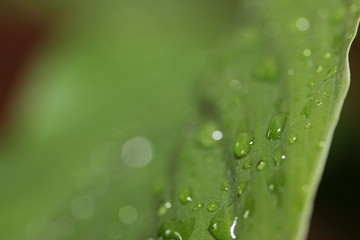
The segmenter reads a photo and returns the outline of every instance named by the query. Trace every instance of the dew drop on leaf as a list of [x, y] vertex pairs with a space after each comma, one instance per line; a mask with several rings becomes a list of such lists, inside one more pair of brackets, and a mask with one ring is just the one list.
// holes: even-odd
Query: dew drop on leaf
[[169, 201], [166, 202], [160, 206], [160, 208], [158, 210], [158, 214], [159, 216], [163, 216], [172, 206], [171, 202]]
[[241, 133], [237, 136], [236, 141], [234, 148], [234, 153], [237, 158], [242, 158], [246, 156], [249, 152], [251, 148], [254, 143], [255, 139], [253, 132], [249, 131]]
[[183, 222], [175, 219], [168, 220], [163, 223], [160, 227], [158, 234], [159, 237], [164, 240], [182, 240], [189, 239], [194, 229], [195, 223], [195, 218], [192, 218], [187, 221]]
[[323, 58], [325, 59], [329, 59], [331, 57], [331, 53], [329, 52], [327, 52], [325, 53]]
[[201, 203], [196, 203], [193, 208], [194, 213], [195, 212], [203, 208], [205, 206]]
[[281, 135], [287, 119], [288, 114], [283, 112], [281, 113], [279, 113], [272, 117], [268, 126], [268, 129], [266, 134], [266, 138], [269, 140], [274, 140], [279, 139]]
[[303, 52], [303, 54], [306, 58], [307, 57], [311, 56], [311, 50], [309, 49], [305, 49]]
[[218, 213], [212, 220], [209, 226], [208, 230], [213, 237], [217, 240], [228, 240], [237, 239], [236, 232], [236, 230], [238, 222], [238, 218], [235, 214], [236, 210], [232, 205], [230, 205]]
[[257, 166], [257, 170], [261, 171], [262, 170], [266, 167], [266, 162], [262, 160], [258, 162]]
[[274, 156], [273, 160], [274, 158], [274, 161], [275, 165], [279, 166], [283, 161], [284, 160], [286, 159], [286, 156], [284, 152], [279, 150], [275, 152]]
[[218, 203], [214, 202], [209, 202], [211, 203], [208, 203], [207, 207], [207, 211], [212, 212], [216, 211], [218, 207]]
[[320, 65], [318, 65], [315, 70], [317, 74], [318, 73], [321, 73], [323, 69], [324, 68]]
[[336, 75], [337, 71], [338, 71], [337, 66], [333, 66], [333, 67], [329, 69], [329, 70], [326, 74], [324, 78], [324, 81], [327, 81], [331, 79]]
[[310, 24], [308, 20], [309, 19], [307, 19], [303, 17], [302, 17], [298, 19], [297, 18], [296, 25], [297, 29], [301, 31], [306, 31], [310, 28]]
[[247, 162], [242, 165], [242, 169], [249, 169], [251, 167], [251, 163], [249, 162]]
[[196, 133], [196, 139], [197, 141], [202, 147], [207, 148], [213, 147], [216, 143], [218, 141], [222, 139], [223, 135], [221, 131], [219, 131], [215, 123], [211, 122], [206, 122], [199, 126], [199, 127]]
[[297, 137], [294, 135], [289, 138], [289, 143], [292, 144], [296, 142], [297, 141]]
[[182, 204], [186, 204], [191, 202], [193, 201], [191, 191], [190, 189], [185, 189], [181, 191], [180, 196], [180, 201]]
[[237, 188], [237, 192], [236, 192], [238, 197], [240, 197], [244, 192], [244, 191], [246, 188], [248, 184], [247, 182], [243, 182], [239, 184]]

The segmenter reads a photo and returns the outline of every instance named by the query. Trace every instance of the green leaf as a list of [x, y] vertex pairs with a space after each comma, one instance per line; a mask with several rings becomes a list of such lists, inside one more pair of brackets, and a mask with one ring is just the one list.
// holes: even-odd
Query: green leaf
[[[185, 138], [176, 168], [172, 172], [172, 179], [168, 186], [169, 192], [165, 199], [171, 199], [172, 207], [159, 221], [166, 223], [170, 220], [187, 221], [193, 217], [197, 220], [191, 237], [182, 239], [214, 239], [218, 240], [237, 239], [305, 239], [313, 203], [332, 137], [349, 84], [348, 55], [350, 44], [354, 37], [359, 19], [358, 2], [344, 1], [243, 1], [239, 16], [239, 26], [223, 45], [211, 55], [212, 62], [201, 86], [206, 92], [200, 100], [198, 123], [189, 130], [192, 134]], [[214, 144], [198, 144], [195, 133], [211, 120], [216, 128], [207, 128], [207, 134], [202, 134], [203, 140], [212, 138], [216, 130], [224, 136]], [[184, 189], [192, 189], [192, 203], [183, 204], [179, 199], [179, 194]], [[219, 205], [215, 211], [204, 208], [196, 211], [192, 209], [199, 204], [207, 206], [215, 202]], [[160, 234], [163, 239], [172, 239], [165, 236]]]

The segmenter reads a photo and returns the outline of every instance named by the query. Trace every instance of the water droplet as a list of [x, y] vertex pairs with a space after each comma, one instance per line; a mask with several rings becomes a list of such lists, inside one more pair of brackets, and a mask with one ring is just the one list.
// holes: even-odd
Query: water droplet
[[278, 81], [278, 67], [275, 58], [271, 57], [267, 57], [263, 59], [256, 65], [256, 66], [254, 70], [254, 76], [255, 76], [257, 80], [267, 82], [274, 82]]
[[172, 206], [171, 202], [169, 201], [166, 202], [160, 206], [159, 211], [158, 209], [158, 214], [159, 216], [163, 216]]
[[284, 152], [282, 151], [276, 151], [274, 155], [274, 159], [273, 157], [275, 165], [279, 166], [283, 161], [284, 160], [286, 159], [286, 156]]
[[199, 127], [196, 133], [196, 139], [197, 141], [202, 147], [209, 148], [214, 146], [218, 140], [222, 139], [223, 135], [221, 131], [219, 131], [215, 123], [211, 122], [205, 122]]
[[150, 142], [147, 138], [139, 136], [138, 136], [128, 140], [123, 146], [122, 148], [121, 155], [123, 159], [123, 160], [129, 167], [134, 168], [139, 168], [144, 167], [149, 164], [151, 160], [153, 155], [153, 151], [152, 146]]
[[324, 103], [319, 99], [317, 97], [314, 102], [315, 102], [316, 106], [320, 106]]
[[230, 240], [235, 239], [237, 238], [236, 234], [236, 230], [238, 219], [234, 214], [236, 211], [234, 207], [233, 206], [229, 206], [217, 214], [212, 220], [209, 226], [208, 230], [211, 234], [216, 240]]
[[193, 201], [191, 191], [190, 189], [185, 189], [181, 191], [180, 196], [180, 200], [182, 204], [186, 204], [191, 202]]
[[324, 78], [324, 81], [327, 81], [331, 79], [336, 75], [337, 71], [338, 71], [337, 66], [333, 66], [333, 67], [329, 69], [329, 70], [326, 74]]
[[318, 145], [320, 149], [321, 148], [324, 148], [326, 146], [326, 142], [324, 141], [320, 141]]
[[296, 28], [297, 26], [298, 30], [302, 31], [306, 31], [310, 28], [310, 24], [308, 20], [308, 19], [302, 17], [302, 18], [297, 19], [296, 24]]
[[303, 52], [303, 54], [306, 58], [307, 57], [311, 56], [311, 50], [309, 49], [305, 49]]
[[289, 139], [289, 143], [292, 144], [296, 142], [297, 141], [297, 137], [293, 135], [293, 137], [292, 135]]
[[268, 187], [268, 188], [271, 192], [274, 191], [275, 187], [273, 184], [269, 184]]
[[215, 202], [211, 202], [209, 203], [208, 203], [207, 207], [207, 211], [212, 212], [216, 211], [218, 207], [218, 204]]
[[130, 224], [135, 222], [137, 218], [137, 212], [135, 208], [129, 205], [127, 205], [122, 207], [121, 207], [119, 211], [119, 218], [121, 221], [122, 222], [126, 224]]
[[223, 182], [221, 187], [222, 191], [226, 192], [229, 191], [230, 187], [228, 182]]
[[187, 221], [185, 221], [185, 222], [173, 219], [165, 221], [161, 226], [158, 233], [158, 237], [162, 237], [159, 239], [166, 240], [186, 240], [190, 238], [195, 226], [195, 218], [192, 218]]
[[326, 52], [324, 55], [324, 59], [329, 59], [331, 57], [331, 53], [330, 52]]
[[205, 206], [201, 203], [198, 203], [194, 205], [193, 210], [195, 212], [203, 208]]
[[305, 128], [307, 128], [307, 129], [311, 127], [311, 125], [312, 125], [310, 121], [308, 121], [307, 123], [306, 121]]
[[323, 69], [324, 68], [320, 65], [317, 66], [315, 71], [317, 72], [315, 73], [321, 73]]
[[249, 209], [246, 209], [243, 214], [243, 218], [246, 219], [250, 216], [250, 212], [251, 213]]
[[244, 132], [238, 135], [238, 137], [237, 137], [234, 149], [234, 153], [237, 158], [242, 158], [246, 156], [249, 152], [251, 148], [254, 143], [255, 139], [253, 132], [247, 131], [249, 132]]
[[247, 182], [242, 182], [238, 185], [237, 190], [237, 196], [240, 197], [244, 192], [244, 191], [246, 188], [248, 184]]
[[309, 118], [311, 114], [313, 106], [314, 100], [310, 99], [312, 100], [307, 101], [307, 102], [304, 107], [301, 113], [303, 115], [307, 118]]
[[242, 169], [249, 169], [251, 167], [251, 163], [249, 162], [247, 162], [243, 164]]
[[71, 207], [71, 212], [74, 217], [75, 218], [81, 220], [88, 220], [92, 218], [95, 212], [95, 203], [94, 199], [90, 197], [85, 195], [80, 195], [82, 196], [77, 197], [72, 200]]
[[269, 140], [274, 140], [279, 139], [281, 135], [287, 119], [288, 114], [286, 113], [279, 113], [272, 117], [272, 118], [269, 124], [268, 129], [266, 134], [266, 138]]
[[262, 160], [258, 162], [257, 166], [257, 170], [259, 170], [259, 171], [264, 169], [266, 166], [266, 162]]

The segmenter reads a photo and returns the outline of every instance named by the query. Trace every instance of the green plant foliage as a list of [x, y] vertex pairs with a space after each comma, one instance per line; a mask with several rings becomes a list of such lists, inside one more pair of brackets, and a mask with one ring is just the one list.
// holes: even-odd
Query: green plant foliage
[[[14, 240], [91, 239], [177, 239], [204, 240], [251, 239], [298, 240], [305, 238], [312, 205], [332, 136], [349, 83], [348, 56], [349, 47], [356, 33], [360, 6], [358, 1], [325, 0], [313, 1], [268, 0], [220, 1], [129, 1], [84, 3], [80, 0], [72, 8], [69, 2], [51, 1], [45, 9], [62, 8], [66, 13], [59, 23], [52, 41], [34, 63], [17, 104], [14, 130], [0, 143], [0, 212], [0, 239]], [[32, 8], [41, 11], [36, 4]]]

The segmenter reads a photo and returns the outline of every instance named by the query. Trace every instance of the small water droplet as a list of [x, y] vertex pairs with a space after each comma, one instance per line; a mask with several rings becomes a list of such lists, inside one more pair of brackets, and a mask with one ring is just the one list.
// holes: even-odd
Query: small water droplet
[[308, 121], [307, 123], [306, 121], [305, 128], [307, 128], [307, 129], [311, 127], [311, 125], [312, 125], [310, 121]]
[[318, 145], [320, 149], [321, 148], [324, 148], [326, 146], [326, 142], [324, 141], [320, 141]]
[[272, 117], [268, 126], [268, 131], [267, 129], [266, 138], [269, 140], [274, 140], [279, 139], [283, 131], [287, 118], [288, 114], [283, 112], [281, 113], [279, 113]]
[[289, 143], [292, 144], [296, 142], [297, 141], [297, 137], [294, 135], [289, 138]]
[[321, 73], [323, 71], [323, 67], [320, 65], [317, 66], [315, 71], [317, 72], [315, 73]]
[[244, 191], [246, 188], [248, 184], [247, 182], [242, 182], [238, 185], [237, 190], [237, 196], [240, 197], [244, 192]]
[[193, 208], [194, 213], [195, 212], [203, 208], [205, 206], [201, 203], [196, 203]]
[[348, 33], [346, 37], [349, 41], [350, 40], [354, 38], [355, 33], [352, 31]]
[[237, 137], [234, 149], [234, 153], [237, 158], [242, 158], [246, 156], [249, 152], [251, 148], [254, 143], [255, 139], [253, 132], [249, 131], [245, 132], [244, 132], [238, 135], [238, 137]]
[[271, 192], [274, 191], [275, 187], [273, 184], [269, 184], [268, 187], [268, 188]]
[[243, 214], [243, 218], [246, 219], [250, 216], [250, 212], [251, 213], [249, 209], [246, 209]]
[[211, 203], [208, 203], [207, 207], [207, 211], [212, 212], [216, 211], [218, 208], [218, 203], [214, 202], [209, 202]]
[[180, 201], [182, 204], [186, 204], [191, 202], [193, 201], [191, 191], [190, 189], [185, 189], [181, 191], [180, 196]]
[[257, 170], [259, 171], [263, 170], [266, 166], [266, 162], [262, 160], [258, 162], [257, 166]]
[[298, 29], [298, 30], [302, 31], [306, 31], [310, 28], [310, 24], [308, 20], [309, 19], [307, 19], [303, 17], [299, 18], [298, 18], [296, 22], [296, 26]]
[[327, 81], [333, 78], [336, 74], [338, 70], [337, 66], [333, 66], [333, 67], [329, 69], [329, 70], [326, 74], [324, 78], [324, 81]]
[[278, 81], [278, 67], [275, 58], [271, 57], [267, 57], [263, 59], [256, 65], [256, 66], [254, 70], [254, 76], [255, 76], [257, 80], [267, 82], [274, 82]]
[[316, 106], [320, 106], [324, 103], [319, 99], [317, 97], [314, 102], [315, 102]]
[[228, 182], [226, 181], [224, 182], [223, 182], [221, 187], [222, 191], [226, 192], [229, 191], [230, 187]]
[[249, 169], [251, 167], [251, 163], [250, 162], [246, 162], [242, 165], [242, 169]]
[[309, 49], [305, 49], [303, 52], [303, 54], [306, 58], [307, 57], [311, 56], [311, 50]]
[[195, 226], [195, 218], [192, 218], [187, 221], [183, 221], [172, 219], [166, 221], [161, 225], [159, 230], [158, 233], [158, 237], [162, 237], [159, 239], [166, 240], [185, 240], [190, 238]]
[[160, 206], [159, 211], [158, 209], [158, 214], [159, 216], [163, 216], [172, 206], [171, 202], [169, 201], [166, 202]]
[[324, 59], [329, 59], [331, 57], [331, 53], [330, 52], [326, 52], [324, 55]]
[[218, 141], [222, 139], [223, 135], [224, 134], [220, 131], [218, 129], [215, 123], [211, 122], [206, 122], [202, 124], [201, 124], [198, 129], [196, 133], [196, 139], [199, 144], [203, 147], [205, 148], [209, 148], [213, 147], [216, 143]]
[[275, 165], [279, 166], [286, 158], [286, 156], [284, 152], [282, 151], [278, 151], [280, 150], [276, 151], [273, 158], [274, 160]]
[[236, 230], [238, 219], [239, 218], [235, 216], [236, 209], [231, 205], [226, 208], [217, 214], [212, 220], [209, 226], [208, 230], [211, 234], [216, 240], [230, 240], [235, 239], [237, 238], [235, 228]]

